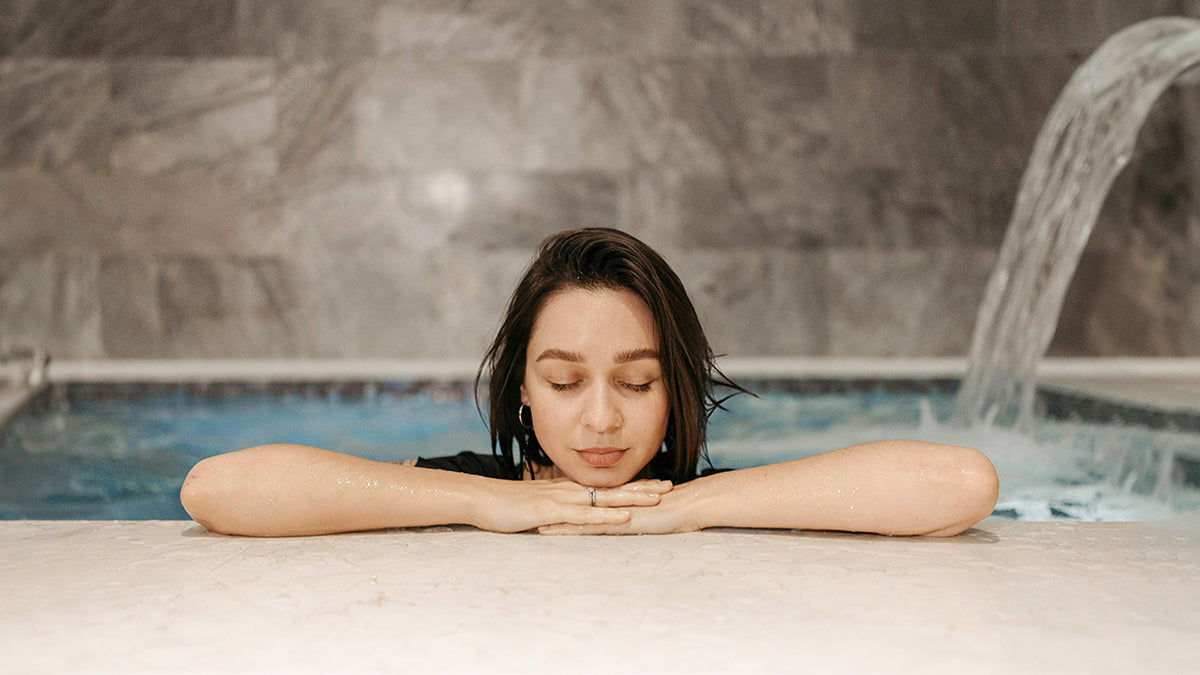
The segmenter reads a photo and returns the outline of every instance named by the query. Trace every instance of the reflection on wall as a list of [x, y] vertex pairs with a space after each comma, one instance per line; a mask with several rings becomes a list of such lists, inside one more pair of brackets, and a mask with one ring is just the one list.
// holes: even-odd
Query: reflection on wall
[[[516, 277], [542, 236], [565, 227], [609, 225], [629, 230], [665, 252], [692, 291], [718, 351], [738, 355], [965, 355], [975, 311], [1004, 232], [1018, 180], [1042, 119], [1075, 66], [1108, 34], [1133, 21], [1162, 13], [1196, 13], [1195, 3], [1118, 0], [1048, 3], [1039, 0], [846, 2], [836, 0], [364, 2], [245, 0], [19, 2], [0, 12], [0, 344], [42, 344], [62, 358], [322, 356], [355, 357], [475, 356], [482, 352]], [[1188, 85], [1160, 101], [1133, 162], [1111, 195], [1069, 298], [1054, 354], [1200, 354], [1200, 235], [1190, 199], [1200, 100]]]

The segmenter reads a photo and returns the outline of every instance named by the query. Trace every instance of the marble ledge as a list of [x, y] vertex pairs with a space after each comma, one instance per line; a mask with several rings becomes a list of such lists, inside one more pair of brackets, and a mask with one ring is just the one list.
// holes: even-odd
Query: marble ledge
[[819, 532], [716, 530], [670, 536], [555, 538], [487, 533], [464, 527], [388, 531], [308, 538], [253, 539], [216, 536], [187, 521], [131, 522], [0, 521], [0, 593], [6, 608], [0, 618], [0, 652], [13, 672], [130, 671], [349, 672], [405, 669], [420, 672], [725, 672], [729, 671], [1066, 673], [1183, 672], [1197, 666], [1192, 643], [1200, 625], [1200, 542], [1193, 534], [1136, 523], [983, 523], [955, 539], [897, 538]]

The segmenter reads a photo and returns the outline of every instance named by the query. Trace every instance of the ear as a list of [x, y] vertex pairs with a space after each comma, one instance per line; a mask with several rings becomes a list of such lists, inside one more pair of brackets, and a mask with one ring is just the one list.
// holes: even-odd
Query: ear
[[522, 404], [530, 408], [530, 403], [526, 388], [523, 382], [520, 386], [520, 399]]

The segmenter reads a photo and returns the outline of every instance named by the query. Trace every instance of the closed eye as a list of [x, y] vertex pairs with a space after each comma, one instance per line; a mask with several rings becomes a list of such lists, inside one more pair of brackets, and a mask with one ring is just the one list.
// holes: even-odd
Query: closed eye
[[561, 383], [551, 381], [550, 385], [554, 391], [568, 391], [577, 387], [580, 383], [580, 381]]
[[653, 383], [652, 381], [641, 384], [633, 383], [622, 383], [622, 386], [628, 390], [639, 393], [644, 393], [650, 391]]

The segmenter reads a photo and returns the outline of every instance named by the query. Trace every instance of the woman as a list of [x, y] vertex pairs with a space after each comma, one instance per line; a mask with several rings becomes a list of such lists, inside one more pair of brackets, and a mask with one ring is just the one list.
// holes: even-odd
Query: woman
[[299, 445], [269, 445], [206, 458], [189, 472], [180, 497], [194, 520], [215, 532], [250, 535], [301, 535], [395, 527], [468, 524], [487, 530], [513, 532], [534, 529], [547, 534], [619, 534], [686, 532], [714, 526], [840, 530], [888, 534], [949, 536], [962, 531], [991, 513], [997, 494], [997, 475], [988, 459], [973, 449], [911, 441], [883, 441], [850, 447], [799, 460], [696, 477], [704, 447], [707, 416], [717, 404], [713, 384], [741, 390], [720, 374], [694, 309], [680, 281], [661, 256], [635, 238], [620, 231], [596, 228], [563, 232], [546, 239], [513, 295], [503, 322], [475, 381], [488, 380], [492, 457], [465, 453], [455, 457], [400, 463], [383, 463]]

